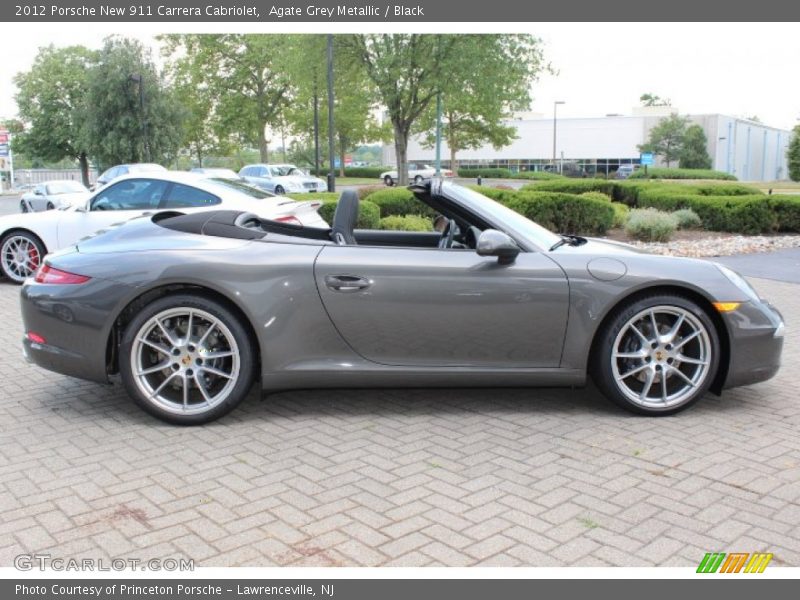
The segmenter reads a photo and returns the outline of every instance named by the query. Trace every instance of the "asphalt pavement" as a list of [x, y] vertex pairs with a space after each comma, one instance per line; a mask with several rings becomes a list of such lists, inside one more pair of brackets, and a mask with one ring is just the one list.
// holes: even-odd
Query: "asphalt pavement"
[[720, 257], [714, 257], [712, 260], [723, 264], [745, 276], [794, 283], [800, 283], [800, 248], [793, 248], [767, 253], [746, 254]]

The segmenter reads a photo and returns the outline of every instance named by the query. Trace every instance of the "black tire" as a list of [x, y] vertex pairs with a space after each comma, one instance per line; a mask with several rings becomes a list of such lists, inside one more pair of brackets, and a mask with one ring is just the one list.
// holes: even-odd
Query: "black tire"
[[[232, 410], [244, 400], [252, 386], [256, 369], [254, 343], [240, 319], [229, 309], [221, 303], [202, 296], [190, 294], [178, 294], [157, 299], [143, 308], [126, 327], [123, 333], [120, 349], [119, 366], [125, 390], [142, 409], [159, 419], [169, 423], [181, 425], [198, 425], [218, 419]], [[202, 311], [222, 323], [235, 342], [238, 361], [238, 373], [235, 378], [229, 378], [231, 389], [222, 400], [206, 409], [194, 408], [192, 414], [182, 414], [174, 407], [170, 410], [157, 400], [150, 400], [141, 389], [134, 372], [134, 343], [139, 336], [146, 335], [151, 321], [155, 316], [173, 310], [184, 310]], [[200, 392], [197, 382], [202, 368], [197, 367], [193, 382], [195, 396]], [[187, 336], [188, 343], [197, 339], [199, 333], [193, 337]], [[180, 362], [180, 357], [175, 357], [174, 362]], [[199, 402], [191, 406], [197, 407], [203, 403]], [[182, 363], [191, 366], [195, 363]], [[160, 370], [156, 375], [165, 372]]]
[[275, 187], [275, 189], [274, 193], [277, 195], [281, 195], [285, 194], [285, 191], [283, 187], [279, 185]]
[[[5, 277], [16, 284], [22, 284], [26, 278], [33, 275], [47, 253], [44, 245], [39, 238], [29, 232], [21, 230], [16, 230], [8, 233], [0, 239], [0, 270]], [[27, 244], [36, 252], [35, 256], [29, 253], [32, 263], [21, 266], [16, 259], [16, 253], [13, 248], [14, 243]]]
[[422, 183], [423, 179], [424, 178], [420, 175], [416, 175], [413, 180], [415, 184], [419, 184]]
[[[598, 335], [594, 345], [594, 355], [590, 357], [590, 372], [595, 383], [606, 398], [629, 411], [646, 416], [664, 416], [674, 414], [690, 407], [704, 395], [716, 377], [720, 359], [720, 342], [716, 327], [706, 311], [693, 300], [676, 294], [658, 294], [640, 298], [617, 308]], [[640, 348], [630, 348], [637, 353], [650, 353], [642, 358], [614, 358], [615, 344], [633, 343], [636, 337], [633, 333], [623, 333], [624, 328], [630, 332], [631, 321], [652, 308], [655, 313], [660, 335], [667, 335], [670, 325], [668, 312], [674, 310], [676, 314], [673, 326], [677, 323], [681, 313], [685, 316], [680, 331], [704, 330], [706, 335], [700, 333], [693, 339], [690, 333], [680, 334], [676, 342], [653, 347], [640, 341]], [[644, 390], [647, 384], [640, 382], [645, 399], [635, 400], [628, 395], [637, 393], [635, 380], [647, 379], [646, 373], [652, 368], [660, 371], [654, 371], [659, 380], [650, 384], [660, 386], [665, 373], [669, 373], [662, 389], [664, 398], [662, 406]], [[690, 354], [694, 344], [697, 348], [698, 359], [704, 359], [707, 365], [694, 365], [677, 358], [669, 358], [671, 351], [681, 356], [685, 347]], [[655, 339], [652, 327], [643, 320], [634, 324], [636, 329], [644, 329], [645, 337]], [[674, 372], [680, 369], [689, 370], [690, 379], [698, 378], [694, 386], [686, 383]], [[625, 373], [635, 372], [640, 367], [643, 373], [625, 378]], [[669, 386], [673, 387], [674, 400], [670, 400]], [[617, 374], [622, 379], [618, 384]]]
[[391, 176], [387, 175], [384, 178], [384, 184], [389, 187], [395, 186], [394, 185], [394, 181]]
[[30, 212], [30, 210], [28, 204], [24, 200], [20, 200], [20, 212], [22, 213], [26, 213]]
[[47, 202], [46, 206], [46, 210], [54, 210], [55, 208], [54, 204], [51, 202]]

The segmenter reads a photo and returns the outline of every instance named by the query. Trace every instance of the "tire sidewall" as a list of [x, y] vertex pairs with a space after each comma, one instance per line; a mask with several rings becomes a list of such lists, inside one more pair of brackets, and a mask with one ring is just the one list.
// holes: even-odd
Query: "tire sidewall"
[[[592, 359], [591, 371], [596, 384], [608, 399], [628, 410], [639, 414], [651, 416], [665, 416], [679, 412], [695, 404], [706, 392], [714, 380], [719, 368], [721, 349], [719, 337], [716, 327], [706, 311], [694, 301], [683, 296], [668, 294], [659, 294], [643, 297], [618, 308], [601, 333], [596, 349], [596, 354]], [[613, 373], [611, 356], [615, 340], [620, 330], [633, 316], [642, 311], [655, 306], [672, 306], [689, 311], [702, 323], [708, 333], [711, 347], [711, 359], [709, 371], [703, 382], [691, 397], [680, 404], [662, 409], [642, 406], [631, 401], [619, 390]]]
[[[149, 304], [138, 313], [125, 328], [120, 345], [119, 370], [125, 389], [139, 407], [154, 416], [169, 423], [183, 425], [194, 425], [206, 423], [218, 419], [232, 410], [248, 395], [254, 379], [255, 369], [255, 354], [252, 341], [246, 329], [238, 317], [231, 312], [228, 308], [216, 301], [200, 295], [179, 294], [162, 297]], [[137, 386], [131, 365], [131, 355], [133, 343], [141, 328], [155, 315], [167, 309], [184, 307], [200, 309], [207, 312], [219, 319], [228, 327], [238, 347], [240, 364], [238, 380], [228, 397], [221, 403], [204, 413], [185, 415], [172, 413], [147, 400]]]

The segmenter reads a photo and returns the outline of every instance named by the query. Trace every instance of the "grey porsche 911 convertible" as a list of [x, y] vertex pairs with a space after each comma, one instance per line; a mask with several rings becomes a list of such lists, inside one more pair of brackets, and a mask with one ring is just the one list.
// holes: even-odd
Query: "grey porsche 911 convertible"
[[329, 230], [265, 220], [251, 213], [221, 210], [191, 214], [168, 212], [137, 218], [50, 256], [21, 290], [25, 357], [46, 369], [96, 382], [121, 381], [132, 398], [145, 410], [166, 421], [182, 424], [206, 423], [232, 410], [246, 395], [256, 379], [264, 391], [338, 387], [581, 386], [590, 374], [603, 394], [626, 409], [646, 415], [667, 415], [686, 408], [707, 393], [766, 380], [779, 369], [784, 333], [783, 317], [735, 272], [709, 261], [642, 254], [623, 244], [551, 233], [518, 213], [470, 189], [437, 179], [410, 188], [419, 200], [440, 216], [441, 232], [356, 230], [360, 200], [354, 192], [343, 192]]

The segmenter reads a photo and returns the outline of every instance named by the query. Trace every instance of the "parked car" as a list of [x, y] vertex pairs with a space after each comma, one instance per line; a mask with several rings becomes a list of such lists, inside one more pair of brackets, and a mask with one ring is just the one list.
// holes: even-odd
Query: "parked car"
[[20, 283], [35, 272], [46, 253], [74, 244], [78, 240], [96, 231], [136, 216], [162, 210], [179, 210], [189, 212], [213, 209], [245, 210], [292, 223], [327, 226], [317, 212], [321, 201], [296, 202], [270, 194], [245, 183], [222, 178], [212, 179], [190, 173], [162, 171], [145, 175], [126, 175], [92, 194], [85, 200], [62, 210], [0, 216], [0, 272], [14, 282]]
[[252, 164], [244, 167], [239, 171], [239, 175], [251, 183], [267, 191], [280, 195], [287, 193], [323, 192], [327, 190], [327, 183], [320, 178], [312, 176], [296, 166], [289, 164]]
[[621, 164], [617, 170], [615, 176], [616, 179], [626, 179], [630, 177], [639, 167], [639, 165], [627, 164]]
[[158, 173], [168, 171], [164, 166], [152, 163], [133, 163], [118, 165], [110, 168], [103, 172], [97, 179], [95, 184], [90, 188], [94, 191], [99, 189], [113, 181], [125, 175], [134, 174], [144, 175], [145, 174]]
[[234, 180], [242, 180], [243, 178], [239, 176], [236, 172], [231, 169], [223, 168], [205, 168], [195, 167], [189, 171], [206, 177], [231, 179]]
[[439, 386], [583, 386], [589, 374], [607, 397], [631, 412], [664, 416], [685, 409], [706, 393], [770, 379], [779, 368], [784, 332], [782, 316], [736, 273], [710, 261], [645, 254], [621, 243], [554, 234], [510, 209], [470, 189], [436, 179], [413, 188], [416, 198], [448, 219], [441, 232], [354, 230], [360, 203], [355, 190], [342, 193], [329, 229], [276, 223], [247, 212], [222, 210], [183, 215], [168, 213], [139, 218], [47, 257], [34, 279], [28, 279], [21, 292], [25, 357], [45, 369], [103, 383], [118, 372], [129, 395], [145, 410], [167, 422], [200, 424], [224, 415], [242, 401], [255, 381], [266, 391], [297, 388]]
[[90, 193], [88, 189], [80, 182], [69, 180], [58, 180], [38, 184], [30, 191], [23, 194], [20, 200], [20, 213], [49, 210], [68, 207], [77, 202], [84, 202]]
[[[425, 179], [433, 178], [436, 173], [436, 168], [424, 163], [410, 162], [408, 165], [408, 181], [419, 184]], [[381, 173], [380, 177], [386, 186], [394, 186], [398, 181], [398, 172], [397, 169]], [[454, 172], [448, 169], [441, 169], [441, 177], [454, 177]]]

